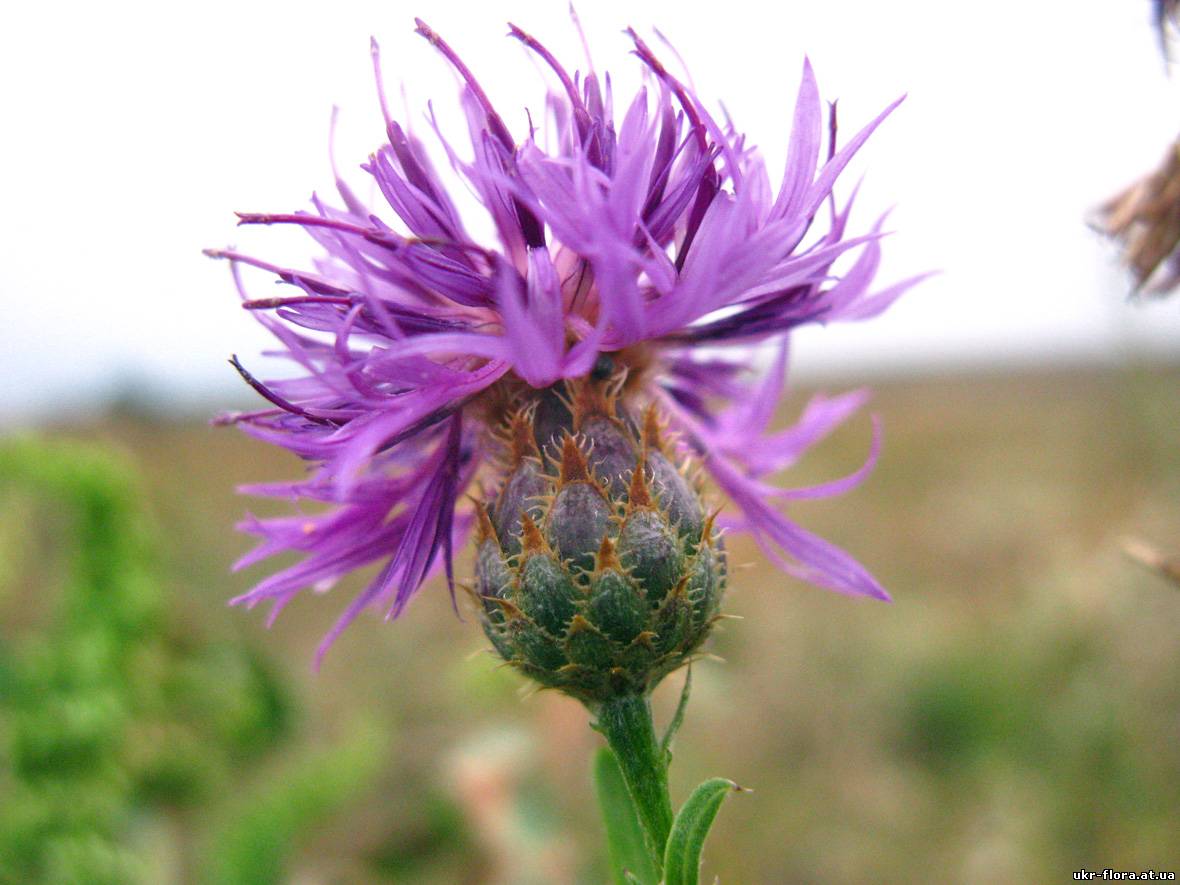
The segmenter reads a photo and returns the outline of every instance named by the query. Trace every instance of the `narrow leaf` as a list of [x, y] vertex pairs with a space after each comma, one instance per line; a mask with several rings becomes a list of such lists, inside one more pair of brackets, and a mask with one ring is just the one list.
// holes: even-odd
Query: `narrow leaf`
[[721, 778], [713, 778], [699, 785], [682, 807], [675, 818], [666, 848], [664, 866], [664, 885], [697, 885], [703, 844], [720, 806], [728, 792], [741, 789], [731, 781]]
[[652, 858], [648, 852], [644, 834], [617, 761], [611, 750], [604, 747], [599, 749], [594, 760], [594, 777], [597, 795], [606, 828], [610, 864], [615, 885], [658, 885], [658, 875]]
[[670, 762], [671, 756], [671, 743], [683, 722], [691, 690], [692, 680], [692, 670], [690, 664], [686, 673], [686, 677], [679, 701], [673, 717], [669, 724], [661, 742], [661, 750], [666, 760]]

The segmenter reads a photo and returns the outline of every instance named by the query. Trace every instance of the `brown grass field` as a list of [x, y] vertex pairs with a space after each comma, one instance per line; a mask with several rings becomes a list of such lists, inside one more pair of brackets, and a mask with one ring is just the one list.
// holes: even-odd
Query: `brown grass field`
[[[754, 791], [729, 798], [707, 845], [703, 882], [786, 883], [1065, 881], [1078, 869], [1176, 870], [1180, 854], [1180, 591], [1120, 552], [1128, 535], [1180, 553], [1180, 368], [1097, 369], [881, 382], [871, 408], [885, 420], [885, 447], [879, 466], [863, 487], [840, 499], [802, 503], [793, 512], [800, 522], [855, 553], [891, 589], [893, 605], [851, 600], [798, 583], [764, 566], [752, 544], [732, 537], [728, 620], [711, 642], [718, 659], [696, 665], [692, 705], [675, 747], [674, 800], [707, 776], [725, 775]], [[230, 574], [229, 563], [251, 545], [231, 527], [247, 506], [274, 513], [234, 495], [236, 483], [296, 476], [296, 460], [231, 430], [124, 415], [45, 433], [105, 442], [127, 452], [142, 471], [152, 511], [166, 541], [167, 589], [178, 617], [202, 633], [256, 646], [290, 680], [301, 709], [293, 747], [256, 765], [241, 792], [291, 769], [308, 748], [328, 747], [357, 728], [376, 728], [389, 742], [383, 771], [330, 820], [302, 837], [288, 866], [291, 882], [604, 882], [599, 829], [589, 776], [590, 754], [598, 740], [579, 705], [560, 696], [525, 693], [516, 674], [496, 666], [469, 611], [456, 618], [443, 585], [429, 585], [397, 624], [365, 617], [339, 640], [317, 676], [310, 671], [312, 650], [358, 582], [296, 600], [268, 632], [261, 613], [226, 608], [225, 601], [265, 573]], [[800, 485], [840, 476], [859, 465], [868, 447], [869, 421], [860, 416], [818, 449], [785, 480]], [[682, 681], [677, 674], [657, 692], [658, 716], [669, 716]], [[7, 613], [9, 630], [35, 630], [35, 620]], [[25, 594], [52, 580], [39, 574], [17, 584]], [[204, 851], [198, 817], [189, 852]]]

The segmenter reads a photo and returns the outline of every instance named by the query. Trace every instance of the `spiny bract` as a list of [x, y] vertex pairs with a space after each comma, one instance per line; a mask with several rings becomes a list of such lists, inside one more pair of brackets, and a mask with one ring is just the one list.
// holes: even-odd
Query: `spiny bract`
[[665, 675], [689, 661], [700, 647], [716, 618], [727, 578], [723, 542], [702, 506], [700, 486], [691, 480], [663, 432], [654, 407], [648, 408], [639, 427], [617, 397], [623, 376], [605, 380], [591, 376], [524, 397], [502, 430], [504, 481], [492, 500], [480, 506], [475, 592], [480, 599], [484, 631], [503, 658], [546, 687], [556, 688], [590, 703], [625, 694], [646, 694]]

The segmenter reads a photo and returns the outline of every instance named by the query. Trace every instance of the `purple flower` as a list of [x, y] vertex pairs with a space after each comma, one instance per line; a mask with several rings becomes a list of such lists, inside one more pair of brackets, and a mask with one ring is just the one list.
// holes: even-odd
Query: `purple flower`
[[[389, 205], [372, 213], [341, 180], [337, 207], [313, 197], [311, 213], [240, 215], [243, 224], [299, 224], [324, 248], [313, 270], [289, 270], [231, 250], [210, 253], [231, 260], [245, 306], [273, 333], [302, 374], [293, 379], [260, 382], [234, 359], [234, 366], [272, 407], [221, 419], [300, 455], [313, 467], [303, 481], [244, 487], [246, 493], [331, 505], [287, 518], [246, 520], [240, 527], [263, 538], [238, 569], [287, 550], [304, 554], [301, 561], [268, 577], [234, 603], [272, 602], [271, 619], [302, 589], [325, 590], [346, 572], [377, 562], [381, 571], [352, 601], [321, 645], [317, 659], [362, 609], [377, 605], [396, 618], [432, 570], [443, 568], [451, 582], [452, 554], [474, 520], [461, 498], [494, 448], [490, 432], [503, 422], [504, 390], [548, 385], [590, 374], [604, 354], [628, 373], [624, 396], [641, 407], [654, 402], [738, 510], [727, 524], [749, 531], [776, 564], [804, 580], [853, 595], [889, 598], [876, 580], [848, 554], [794, 524], [782, 510], [790, 500], [839, 494], [857, 483], [871, 467], [879, 447], [876, 429], [868, 464], [847, 479], [808, 489], [783, 489], [766, 482], [857, 410], [865, 393], [814, 399], [790, 430], [767, 431], [783, 390], [789, 332], [803, 323], [866, 319], [880, 313], [919, 278], [873, 290], [880, 254], [881, 222], [864, 235], [846, 235], [852, 199], [838, 206], [831, 190], [847, 164], [897, 101], [845, 142], [837, 142], [834, 104], [825, 119], [813, 72], [805, 62], [781, 184], [774, 189], [761, 159], [729, 121], [719, 122], [633, 31], [628, 33], [650, 77], [616, 122], [609, 79], [568, 73], [540, 43], [513, 25], [511, 32], [550, 67], [560, 88], [549, 98], [549, 131], [514, 137], [468, 68], [436, 33], [419, 20], [417, 29], [449, 60], [461, 77], [471, 151], [465, 155], [434, 129], [453, 173], [477, 195], [499, 234], [495, 244], [473, 242], [421, 142], [391, 118], [382, 97], [388, 139], [363, 166]], [[262, 268], [290, 288], [283, 296], [255, 300], [242, 289], [240, 265]], [[775, 349], [771, 368], [758, 378], [749, 346], [762, 343]], [[848, 254], [843, 274], [832, 266]]]

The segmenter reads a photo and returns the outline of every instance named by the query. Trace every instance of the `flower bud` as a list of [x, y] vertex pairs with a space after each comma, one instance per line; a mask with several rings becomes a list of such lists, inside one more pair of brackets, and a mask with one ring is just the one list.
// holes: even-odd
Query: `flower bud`
[[693, 658], [715, 622], [726, 581], [725, 551], [701, 502], [701, 489], [684, 475], [688, 464], [677, 464], [652, 407], [638, 426], [619, 401], [619, 381], [592, 377], [524, 395], [503, 426], [503, 477], [495, 496], [480, 507], [475, 589], [485, 632], [501, 657], [540, 683], [594, 704], [624, 694], [647, 694], [664, 676]]

